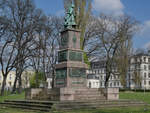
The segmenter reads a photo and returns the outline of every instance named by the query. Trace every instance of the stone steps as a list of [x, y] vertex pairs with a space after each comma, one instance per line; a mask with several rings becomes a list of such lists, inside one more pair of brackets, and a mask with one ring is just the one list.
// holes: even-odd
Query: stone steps
[[3, 102], [11, 102], [24, 103], [30, 103], [41, 104], [45, 104], [48, 105], [46, 104], [52, 105], [54, 103], [51, 101], [46, 101], [32, 100], [6, 100]]
[[122, 101], [124, 100], [119, 101], [121, 100], [115, 101], [117, 100], [112, 101], [102, 100], [101, 101], [97, 101], [93, 102], [94, 101], [89, 102], [91, 101], [87, 102], [68, 102], [70, 103], [64, 102], [60, 102], [60, 103], [55, 105], [56, 109], [70, 110], [73, 109], [91, 109], [102, 108], [106, 108], [111, 107], [109, 108], [114, 107], [127, 107], [134, 106], [132, 107], [139, 106], [143, 106], [147, 105], [146, 103], [139, 101], [134, 101], [128, 100]]
[[0, 106], [4, 106], [8, 107], [24, 109], [32, 110], [45, 111], [50, 111], [52, 109], [60, 110], [64, 110], [81, 109], [90, 109], [103, 108], [122, 107], [127, 107], [134, 106], [132, 107], [144, 106], [149, 105], [141, 101], [133, 100], [106, 100], [102, 99], [104, 100], [87, 101], [86, 100], [76, 101], [60, 101], [62, 102], [56, 101], [38, 101], [34, 100], [36, 101], [30, 100], [5, 100], [4, 102], [0, 103]]
[[4, 102], [0, 103], [0, 105], [8, 107], [17, 108], [24, 109], [33, 110], [46, 111], [50, 111], [52, 107], [52, 106], [54, 103], [55, 102], [41, 101], [37, 101], [23, 100], [17, 100], [19, 101], [15, 100], [5, 100]]
[[143, 104], [143, 101], [135, 100], [122, 99], [116, 100], [106, 100], [102, 99], [104, 100], [90, 101], [62, 101], [58, 103], [63, 104], [68, 103], [66, 104], [70, 103], [68, 104], [75, 103], [80, 103], [78, 104], [83, 103], [108, 103], [115, 102], [113, 103], [118, 102], [116, 103], [120, 102], [118, 103], [124, 102], [122, 103], [127, 102], [138, 102], [138, 103], [142, 102]]
[[67, 106], [56, 106], [55, 109], [60, 110], [70, 110], [74, 109], [72, 110], [79, 109], [95, 109], [100, 108], [98, 109], [103, 108], [108, 108], [121, 107], [134, 107], [145, 106], [145, 104], [134, 104], [130, 105], [100, 105], [102, 106], [96, 105], [84, 105], [74, 106], [76, 105], [70, 106], [71, 105]]

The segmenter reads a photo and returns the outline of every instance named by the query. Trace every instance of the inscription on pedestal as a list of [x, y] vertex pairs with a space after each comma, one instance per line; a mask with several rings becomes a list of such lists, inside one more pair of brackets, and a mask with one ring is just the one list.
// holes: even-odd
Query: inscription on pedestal
[[57, 69], [56, 72], [56, 79], [59, 79], [66, 78], [67, 74], [67, 69], [63, 68], [65, 69]]
[[69, 51], [69, 60], [74, 61], [82, 61], [82, 53], [81, 52]]
[[85, 78], [86, 76], [86, 70], [82, 68], [70, 68], [69, 71], [69, 76], [72, 77], [81, 77]]
[[58, 62], [67, 61], [67, 53], [69, 52], [65, 51], [60, 51], [58, 54], [58, 61], [60, 61]]

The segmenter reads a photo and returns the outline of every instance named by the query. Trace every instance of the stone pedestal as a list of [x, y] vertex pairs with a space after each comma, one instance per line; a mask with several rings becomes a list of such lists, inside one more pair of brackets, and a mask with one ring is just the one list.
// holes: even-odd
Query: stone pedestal
[[88, 68], [87, 64], [84, 63], [83, 52], [80, 48], [80, 31], [75, 29], [67, 29], [61, 32], [61, 39], [60, 50], [58, 52], [58, 62], [59, 62], [56, 66], [56, 73], [55, 84], [55, 88], [77, 88], [86, 87], [86, 69]]

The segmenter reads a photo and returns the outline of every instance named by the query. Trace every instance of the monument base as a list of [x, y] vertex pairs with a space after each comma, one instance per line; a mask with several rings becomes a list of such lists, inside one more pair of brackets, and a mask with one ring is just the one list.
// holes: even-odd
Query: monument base
[[63, 88], [47, 89], [43, 89], [39, 88], [41, 89], [30, 89], [26, 90], [25, 97], [26, 99], [31, 100], [42, 100], [59, 101], [77, 101], [94, 100], [115, 100], [119, 99], [119, 89], [117, 88], [109, 88], [106, 90], [107, 89], [97, 88]]

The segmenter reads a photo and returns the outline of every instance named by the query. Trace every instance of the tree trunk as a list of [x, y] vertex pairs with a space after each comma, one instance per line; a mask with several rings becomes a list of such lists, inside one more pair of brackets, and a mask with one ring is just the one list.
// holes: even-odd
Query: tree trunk
[[40, 87], [38, 86], [39, 82], [38, 77], [38, 71], [36, 71], [35, 74], [36, 84], [36, 88]]
[[3, 96], [4, 96], [4, 91], [5, 89], [7, 76], [4, 75], [3, 78], [2, 86], [1, 90], [1, 94], [0, 95]]
[[54, 78], [55, 78], [54, 74], [54, 70], [53, 68], [52, 75], [52, 85], [51, 83], [52, 87], [53, 89], [54, 87]]
[[106, 90], [108, 87], [108, 83], [110, 75], [111, 74], [109, 70], [109, 65], [107, 60], [106, 64], [106, 68], [105, 66], [106, 72], [105, 85]]
[[15, 79], [12, 92], [10, 93], [14, 94], [16, 91], [16, 86], [18, 77], [16, 75]]
[[19, 85], [18, 92], [19, 94], [22, 93], [22, 82], [21, 75], [19, 75]]

